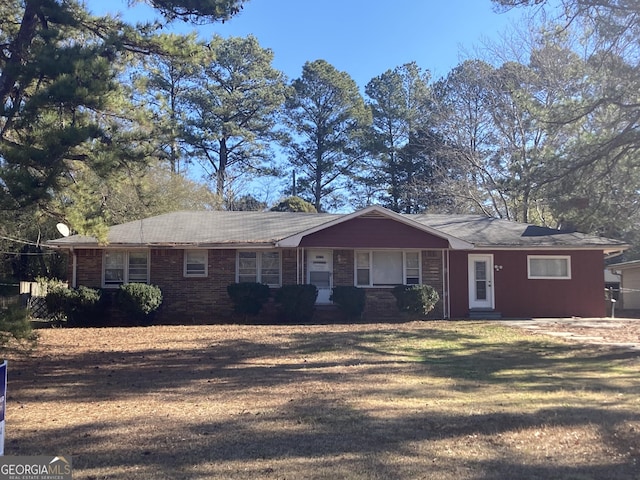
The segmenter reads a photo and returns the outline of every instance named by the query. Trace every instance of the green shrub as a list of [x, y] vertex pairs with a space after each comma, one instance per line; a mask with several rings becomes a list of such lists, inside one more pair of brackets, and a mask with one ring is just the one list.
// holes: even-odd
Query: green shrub
[[34, 348], [37, 343], [37, 335], [32, 329], [27, 309], [18, 305], [10, 305], [5, 309], [0, 310], [0, 347], [4, 347], [14, 341], [29, 349]]
[[49, 313], [53, 315], [55, 320], [62, 321], [66, 319], [68, 326], [89, 326], [99, 324], [102, 317], [101, 312], [101, 291], [83, 286], [73, 289], [60, 285], [55, 285], [48, 288], [45, 300]]
[[397, 306], [400, 311], [412, 314], [427, 315], [434, 307], [439, 300], [439, 296], [436, 290], [432, 287], [428, 285], [404, 285], [393, 288], [393, 294], [396, 299]]
[[57, 285], [55, 286], [50, 286], [47, 291], [45, 298], [45, 302], [48, 312], [53, 317], [54, 321], [61, 322], [67, 319], [67, 313], [70, 303], [70, 299], [73, 293], [73, 291], [65, 286], [61, 285]]
[[161, 290], [158, 286], [140, 283], [132, 283], [121, 285], [116, 296], [116, 305], [125, 313], [131, 316], [135, 323], [142, 324], [150, 324], [152, 320], [154, 312], [161, 306], [163, 298]]
[[264, 284], [249, 282], [229, 284], [226, 289], [234, 305], [234, 312], [245, 315], [257, 315], [269, 298], [270, 294], [270, 290], [268, 286]]
[[278, 291], [275, 298], [280, 308], [280, 313], [283, 319], [288, 322], [301, 322], [310, 320], [313, 315], [315, 307], [315, 303], [318, 293], [316, 285], [306, 284], [304, 285], [284, 285]]
[[366, 294], [364, 289], [353, 286], [335, 286], [332, 291], [331, 299], [348, 317], [353, 318], [360, 317], [364, 311]]

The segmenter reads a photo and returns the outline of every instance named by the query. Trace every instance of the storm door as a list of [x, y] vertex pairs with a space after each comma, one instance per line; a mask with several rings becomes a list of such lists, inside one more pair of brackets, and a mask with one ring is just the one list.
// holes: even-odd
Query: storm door
[[494, 309], [493, 269], [493, 256], [488, 254], [471, 254], [468, 260], [469, 282], [469, 308]]
[[308, 283], [315, 285], [318, 289], [318, 296], [316, 302], [318, 304], [327, 304], [331, 303], [330, 298], [332, 292], [333, 258], [331, 250], [308, 250], [307, 259]]

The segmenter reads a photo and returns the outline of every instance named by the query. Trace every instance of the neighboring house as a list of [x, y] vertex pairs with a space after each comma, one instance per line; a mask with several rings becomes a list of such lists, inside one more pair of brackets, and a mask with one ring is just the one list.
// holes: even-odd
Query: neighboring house
[[626, 249], [627, 245], [619, 241], [480, 216], [466, 215], [403, 215], [375, 205], [349, 214], [323, 214], [270, 212], [188, 211], [171, 213], [111, 227], [106, 245], [99, 245], [94, 238], [75, 235], [48, 242], [49, 246], [70, 252], [69, 284], [110, 289], [128, 282], [147, 282], [160, 286], [164, 299], [158, 320], [170, 322], [208, 322], [222, 319], [231, 313], [231, 304], [226, 292], [227, 285], [237, 282], [262, 282], [275, 289], [285, 284], [310, 283], [319, 287], [317, 304], [330, 304], [331, 287], [339, 285], [353, 285], [367, 289], [366, 317], [372, 319], [397, 314], [391, 287], [400, 284], [429, 284], [439, 292], [440, 301], [431, 315], [443, 318], [464, 318], [472, 316], [540, 317], [571, 316], [605, 316], [603, 267], [605, 254]]
[[617, 309], [626, 310], [640, 310], [640, 260], [635, 260], [616, 264], [612, 264], [607, 267], [608, 271], [615, 275], [619, 275], [620, 279], [620, 284], [619, 289], [620, 293], [616, 307]]

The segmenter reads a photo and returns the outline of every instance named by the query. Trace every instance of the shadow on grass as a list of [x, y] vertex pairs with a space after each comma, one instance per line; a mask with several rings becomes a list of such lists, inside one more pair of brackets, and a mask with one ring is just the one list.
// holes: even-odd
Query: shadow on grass
[[185, 348], [150, 348], [124, 352], [110, 350], [102, 351], [98, 345], [94, 351], [55, 357], [37, 355], [13, 361], [9, 373], [13, 401], [44, 400], [52, 396], [68, 402], [98, 401], [166, 390], [175, 391], [186, 385], [208, 380], [215, 380], [215, 391], [230, 391], [259, 386], [267, 387], [304, 381], [321, 375], [324, 381], [343, 381], [345, 376], [328, 372], [327, 368], [352, 365], [369, 366], [371, 374], [399, 363], [413, 365], [416, 361], [408, 357], [403, 348], [394, 349], [394, 345], [426, 341], [459, 342], [477, 337], [435, 329], [424, 329], [404, 331], [376, 328], [359, 332], [306, 331], [301, 327], [301, 334], [276, 334], [262, 342], [250, 341], [241, 339], [217, 341], [212, 337], [210, 345], [194, 348], [190, 345]]
[[[328, 385], [366, 383], [368, 379], [407, 375], [456, 379], [455, 387], [468, 390], [472, 402], [475, 389], [498, 384], [517, 384], [531, 390], [576, 389], [619, 392], [623, 374], [609, 380], [619, 363], [637, 360], [637, 354], [532, 339], [503, 342], [489, 340], [473, 329], [423, 326], [404, 329], [374, 327], [351, 331], [311, 328], [270, 332], [259, 340], [228, 340], [204, 339], [200, 347], [149, 348], [127, 352], [94, 350], [76, 355], [31, 357], [13, 362], [10, 371], [10, 408], [24, 403], [36, 409], [41, 401], [77, 402], [89, 405], [120, 398], [139, 398], [142, 403], [147, 395], [166, 395], [168, 403], [185, 395], [185, 389], [196, 389], [198, 397], [214, 402], [225, 394], [242, 396], [253, 390], [294, 385], [299, 388], [280, 400], [280, 408], [227, 413], [221, 419], [175, 424], [144, 430], [145, 418], [131, 428], [145, 431], [144, 436], [116, 439], [122, 427], [117, 418], [77, 424], [71, 427], [28, 432], [7, 442], [8, 455], [71, 453], [78, 471], [106, 468], [135, 469], [139, 478], [225, 478], [226, 464], [247, 464], [246, 478], [264, 478], [277, 473], [268, 463], [296, 459], [308, 466], [324, 465], [329, 470], [363, 472], [359, 478], [445, 478], [451, 468], [470, 469], [462, 478], [476, 479], [521, 478], [637, 479], [640, 444], [636, 431], [623, 431], [622, 425], [640, 422], [639, 411], [609, 408], [605, 405], [590, 408], [558, 407], [520, 413], [452, 414], [422, 406], [393, 413], [394, 398], [404, 395], [400, 390], [383, 389], [372, 381], [360, 394], [387, 395], [384, 415], [355, 407], [355, 399], [334, 397], [316, 389], [311, 397], [304, 394], [304, 385], [316, 382]], [[595, 426], [606, 447], [620, 455], [609, 463], [587, 466], [517, 464], [510, 449], [484, 461], [452, 459], [452, 466], [433, 463], [427, 458], [442, 458], [431, 444], [438, 441], [487, 437], [534, 428], [586, 426]], [[417, 443], [428, 445], [417, 456], [412, 447]], [[314, 477], [303, 471], [299, 478], [330, 478], [320, 474]], [[352, 374], [335, 367], [359, 366]], [[390, 459], [399, 457], [408, 458], [400, 467]], [[637, 395], [639, 390], [636, 376], [634, 388], [625, 393]], [[279, 476], [296, 477], [295, 472], [288, 470]], [[194, 474], [200, 468], [208, 474]], [[420, 395], [429, 395], [428, 386]], [[491, 446], [487, 439], [477, 440]]]
[[[354, 409], [345, 403], [310, 399], [297, 399], [279, 411], [258, 415], [252, 412], [242, 413], [227, 421], [213, 421], [192, 425], [170, 425], [147, 436], [142, 446], [122, 437], [121, 442], [108, 442], [109, 448], [91, 449], [87, 445], [103, 440], [119, 427], [116, 419], [106, 422], [81, 424], [71, 429], [49, 429], [45, 432], [34, 432], [8, 444], [11, 454], [48, 454], [71, 443], [74, 466], [79, 472], [88, 469], [110, 468], [137, 472], [136, 478], [207, 478], [194, 473], [200, 468], [207, 468], [217, 474], [212, 478], [226, 478], [224, 472], [241, 464], [246, 478], [267, 478], [250, 471], [257, 465], [284, 462], [295, 465], [297, 460], [304, 460], [307, 470], [317, 464], [333, 464], [334, 472], [346, 468], [362, 475], [347, 478], [416, 478], [409, 472], [420, 472], [420, 478], [427, 478], [441, 467], [433, 464], [431, 459], [438, 456], [436, 449], [415, 456], [410, 445], [448, 440], [473, 441], [474, 445], [494, 446], [490, 439], [498, 435], [534, 428], [563, 427], [577, 427], [587, 422], [596, 426], [601, 436], [607, 438], [616, 436], [621, 423], [640, 420], [638, 413], [587, 408], [560, 408], [520, 414], [497, 413], [478, 415], [415, 414], [389, 418], [376, 418]], [[529, 479], [598, 479], [637, 480], [639, 457], [630, 457], [629, 453], [640, 446], [637, 438], [630, 438], [625, 442], [608, 443], [610, 450], [617, 453], [609, 464], [581, 465], [554, 464], [549, 457], [542, 463], [524, 464], [513, 459], [518, 453], [508, 449], [487, 460], [451, 458], [446, 468], [473, 472], [460, 478], [493, 480], [506, 478]], [[393, 465], [392, 457], [409, 457], [400, 465]], [[308, 470], [300, 478], [328, 478], [312, 475]], [[292, 425], [296, 428], [281, 428]]]

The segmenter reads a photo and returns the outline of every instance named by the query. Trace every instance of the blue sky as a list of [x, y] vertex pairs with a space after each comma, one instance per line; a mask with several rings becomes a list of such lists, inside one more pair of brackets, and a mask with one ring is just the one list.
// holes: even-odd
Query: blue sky
[[[275, 55], [273, 65], [292, 80], [300, 76], [304, 62], [323, 59], [352, 76], [362, 91], [371, 79], [397, 66], [414, 60], [422, 68], [430, 71], [434, 80], [444, 76], [464, 59], [476, 55], [475, 48], [481, 46], [483, 38], [497, 40], [501, 33], [526, 13], [526, 9], [515, 10], [505, 14], [495, 13], [491, 0], [250, 0], [245, 5], [243, 11], [228, 22], [196, 27], [179, 22], [172, 23], [169, 31], [185, 33], [196, 30], [204, 41], [217, 34], [224, 37], [254, 35], [263, 47], [272, 49]], [[154, 11], [144, 5], [128, 8], [125, 0], [86, 0], [89, 9], [95, 14], [121, 12], [122, 18], [131, 22], [153, 20]], [[277, 200], [287, 179], [276, 182], [271, 179], [259, 179], [246, 186], [244, 191], [270, 204]], [[197, 179], [201, 172], [193, 165], [189, 174]]]
[[[274, 65], [291, 79], [299, 77], [304, 62], [323, 58], [340, 70], [348, 72], [363, 90], [368, 81], [387, 70], [415, 60], [421, 68], [431, 70], [434, 79], [444, 76], [463, 59], [475, 54], [474, 47], [480, 46], [483, 38], [495, 38], [526, 11], [521, 9], [503, 14], [495, 13], [491, 0], [249, 0], [241, 13], [225, 23], [197, 27], [201, 39], [207, 39], [216, 33], [224, 37], [254, 35], [262, 46], [274, 50]], [[149, 19], [153, 12], [143, 5], [129, 10], [123, 1], [87, 0], [88, 8], [96, 13], [121, 11], [124, 19], [136, 20]], [[197, 28], [176, 21], [171, 27], [172, 31], [189, 32]]]

